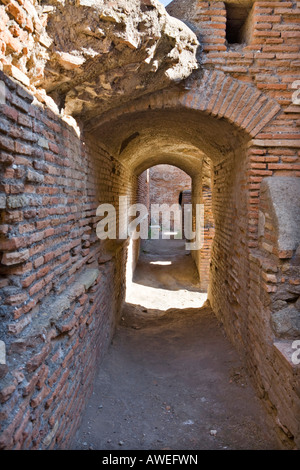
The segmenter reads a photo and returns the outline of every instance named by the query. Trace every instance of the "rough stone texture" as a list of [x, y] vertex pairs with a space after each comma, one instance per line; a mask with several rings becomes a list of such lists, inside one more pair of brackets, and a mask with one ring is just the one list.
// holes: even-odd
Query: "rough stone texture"
[[47, 7], [40, 6], [36, 0], [28, 0], [20, 2], [2, 0], [0, 3], [0, 62], [5, 72], [26, 86], [32, 85], [43, 76], [44, 66], [48, 57], [47, 49], [51, 42], [46, 33], [45, 28], [47, 20]]
[[271, 324], [276, 337], [283, 338], [297, 338], [300, 334], [300, 312], [298, 299], [300, 295], [299, 283], [299, 238], [300, 224], [299, 211], [296, 202], [299, 198], [300, 186], [298, 178], [282, 178], [274, 177], [265, 179], [262, 184], [260, 213], [261, 217], [261, 227], [259, 231], [259, 245], [262, 261], [262, 278], [264, 289], [272, 295], [266, 306], [271, 311]]
[[181, 22], [169, 16], [162, 5], [157, 0], [131, 1], [118, 0], [113, 2], [99, 0], [82, 0], [62, 5], [58, 2], [53, 2], [55, 9], [51, 15], [47, 27], [47, 32], [53, 42], [49, 50], [49, 59], [46, 65], [45, 77], [41, 85], [54, 97], [61, 102], [67, 114], [78, 115], [84, 118], [86, 114], [90, 117], [125, 101], [164, 87], [188, 77], [194, 68], [198, 67], [195, 56], [198, 43], [194, 34]]
[[299, 338], [300, 334], [300, 310], [292, 307], [288, 307], [278, 311], [272, 314], [272, 326], [276, 335], [278, 338], [295, 339]]
[[[9, 30], [1, 33], [4, 44], [8, 46], [3, 52], [2, 62], [4, 71], [30, 88], [39, 99], [49, 103], [49, 98], [45, 95], [44, 90], [52, 97], [64, 114], [78, 116], [84, 119], [89, 118], [121, 103], [153, 91], [158, 90], [187, 78], [194, 69], [198, 68], [196, 53], [199, 44], [193, 32], [181, 21], [168, 15], [162, 5], [156, 0], [107, 1], [101, 0], [85, 0], [62, 2], [58, 0], [50, 0], [40, 5], [34, 1], [28, 0], [22, 7], [12, 1], [0, 10], [3, 20], [9, 20], [11, 25]], [[22, 48], [22, 39], [26, 44], [26, 54]], [[34, 21], [29, 27], [25, 21]], [[17, 44], [13, 47], [9, 40]]]
[[296, 201], [300, 201], [300, 182], [298, 178], [289, 177], [285, 178], [275, 177], [270, 178], [265, 178], [262, 184], [261, 191], [268, 191], [272, 204], [274, 221], [278, 235], [278, 250], [287, 251], [296, 250], [300, 242], [300, 211]]

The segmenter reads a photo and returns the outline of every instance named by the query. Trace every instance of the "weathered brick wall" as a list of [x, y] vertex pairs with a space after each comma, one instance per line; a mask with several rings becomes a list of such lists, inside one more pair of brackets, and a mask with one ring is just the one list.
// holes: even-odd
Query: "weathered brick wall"
[[161, 164], [150, 168], [149, 172], [150, 190], [150, 204], [160, 203], [160, 205], [164, 203], [170, 205], [179, 203], [179, 193], [187, 189], [191, 189], [191, 180], [190, 176], [180, 169], [171, 165]]
[[80, 139], [75, 130], [49, 110], [33, 105], [31, 96], [20, 87], [1, 74], [0, 79], [6, 82], [6, 104], [1, 107], [1, 135], [0, 152], [3, 169], [1, 185], [1, 338], [6, 348], [6, 364], [1, 365], [1, 383], [0, 390], [2, 434], [0, 438], [1, 448], [30, 449], [65, 447], [76, 429], [87, 397], [90, 392], [96, 364], [103, 355], [109, 343], [124, 295], [125, 281], [122, 267], [126, 260], [126, 242], [108, 246], [96, 237], [96, 208], [100, 202], [115, 203], [122, 192], [129, 193], [131, 187], [122, 167], [91, 138], [86, 146], [82, 135]]
[[147, 209], [149, 213], [150, 205], [150, 193], [149, 188], [150, 190], [149, 177], [149, 170], [145, 170], [138, 178], [138, 190], [137, 199], [139, 203], [144, 204]]
[[[212, 71], [210, 78], [211, 86], [214, 90], [214, 94], [227, 92], [233, 96], [237, 93], [237, 87], [229, 81], [225, 82], [222, 76], [215, 73], [219, 70], [240, 81], [241, 86], [248, 84], [253, 84], [258, 92], [251, 94], [247, 88], [238, 104], [246, 104], [248, 109], [252, 107], [258, 109], [264, 102], [267, 96], [276, 100], [283, 110], [269, 126], [267, 117], [265, 122], [266, 126], [261, 133], [257, 135], [255, 142], [259, 145], [253, 147], [252, 174], [257, 170], [257, 178], [279, 173], [283, 176], [293, 173], [299, 174], [300, 169], [299, 148], [299, 120], [300, 106], [296, 103], [299, 96], [299, 86], [296, 82], [299, 78], [300, 56], [300, 47], [299, 43], [300, 31], [300, 16], [299, 1], [252, 1], [252, 7], [248, 25], [249, 33], [246, 40], [239, 44], [229, 44], [226, 38], [226, 14], [225, 2], [192, 0], [185, 6], [183, 1], [179, 12], [180, 2], [173, 2], [168, 8], [169, 13], [175, 16], [180, 12], [180, 17], [192, 23], [196, 29], [203, 48], [201, 58], [201, 62], [206, 70]], [[261, 167], [263, 173], [259, 175], [259, 168], [257, 164], [266, 165]], [[243, 114], [238, 117], [241, 124]], [[270, 114], [273, 108], [270, 103]], [[257, 155], [253, 150], [257, 148]], [[262, 91], [263, 96], [258, 93]]]
[[[181, 6], [180, 17], [194, 24], [199, 35], [203, 51], [202, 62], [206, 69], [221, 70], [242, 81], [255, 84], [258, 90], [262, 90], [270, 96], [276, 99], [283, 107], [290, 106], [293, 92], [292, 84], [298, 77], [297, 73], [299, 69], [299, 21], [300, 13], [299, 4], [296, 0], [288, 1], [252, 1], [252, 8], [249, 19], [247, 38], [240, 43], [229, 44], [226, 38], [226, 14], [225, 2], [198, 0], [185, 2], [187, 7]], [[167, 7], [169, 13], [176, 16], [181, 2], [177, 1]]]
[[[300, 293], [299, 262], [299, 231], [297, 226], [300, 216], [294, 201], [299, 200], [300, 194], [300, 187], [296, 178], [280, 178], [265, 179], [262, 186], [259, 208], [259, 247], [250, 254], [249, 319], [248, 323], [249, 335], [249, 340], [256, 345], [256, 357], [265, 357], [265, 361], [260, 361], [260, 371], [255, 366], [255, 362], [250, 356], [251, 370], [259, 387], [260, 395], [267, 402], [270, 412], [274, 414], [283, 440], [287, 437], [293, 438], [299, 447], [300, 424], [299, 417], [299, 367], [293, 358], [293, 354], [297, 356], [296, 350], [293, 346], [293, 341], [300, 338], [300, 308], [299, 297]], [[287, 402], [286, 396], [291, 397]], [[284, 192], [285, 198], [281, 198]]]
[[206, 185], [202, 187], [202, 202], [204, 206], [204, 226], [203, 228], [204, 232], [203, 245], [200, 251], [200, 258], [199, 269], [200, 283], [201, 289], [205, 290], [207, 291], [209, 284], [209, 279], [211, 256], [211, 250], [215, 232], [213, 211], [212, 210], [212, 194], [211, 187]]
[[[191, 177], [179, 168], [171, 165], [163, 164], [154, 166], [149, 169], [149, 194], [150, 204], [160, 204], [158, 205], [166, 204], [171, 207], [174, 204], [179, 204], [179, 198], [180, 192], [191, 188]], [[174, 216], [171, 212], [170, 223], [170, 230], [174, 231]], [[167, 228], [162, 226], [163, 222], [161, 215], [159, 219], [155, 222], [161, 226], [163, 230]], [[183, 236], [182, 232], [179, 236]]]
[[37, 90], [38, 85], [44, 76], [44, 66], [48, 56], [48, 49], [52, 42], [46, 32], [46, 28], [48, 15], [53, 9], [52, 5], [42, 6], [36, 0], [0, 0], [0, 69], [10, 76], [16, 79], [28, 88], [33, 93], [39, 101], [48, 103], [48, 105], [56, 107], [52, 99], [48, 97], [42, 89]]
[[247, 349], [247, 340], [245, 336], [248, 288], [247, 282], [248, 264], [247, 227], [247, 194], [245, 190], [244, 176], [246, 171], [246, 153], [245, 148], [241, 148], [230, 154], [222, 161], [214, 166], [213, 185], [213, 209], [215, 228], [215, 233], [212, 247], [209, 292], [209, 298], [213, 308], [226, 327], [229, 337], [242, 350]]

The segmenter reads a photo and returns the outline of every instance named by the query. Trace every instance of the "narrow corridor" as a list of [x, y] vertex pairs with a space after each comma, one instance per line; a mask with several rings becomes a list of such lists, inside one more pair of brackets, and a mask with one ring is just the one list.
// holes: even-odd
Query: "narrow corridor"
[[99, 450], [138, 449], [154, 450], [257, 449], [277, 449], [278, 445], [267, 416], [251, 385], [246, 372], [236, 352], [225, 337], [223, 330], [206, 301], [206, 294], [198, 291], [197, 286], [198, 280], [191, 256], [186, 253], [182, 241], [176, 240], [144, 241], [132, 285], [123, 312], [121, 321], [108, 352], [98, 372], [93, 391], [71, 449]]

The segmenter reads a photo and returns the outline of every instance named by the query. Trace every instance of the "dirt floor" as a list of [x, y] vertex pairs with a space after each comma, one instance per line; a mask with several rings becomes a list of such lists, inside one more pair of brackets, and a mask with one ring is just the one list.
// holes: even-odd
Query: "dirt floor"
[[249, 381], [245, 370], [236, 352], [226, 338], [206, 299], [206, 294], [199, 292], [197, 273], [191, 257], [184, 249], [182, 240], [152, 241], [144, 242], [132, 286], [128, 293], [121, 321], [109, 350], [99, 369], [92, 394], [71, 449], [117, 450], [130, 449], [162, 450], [249, 449], [279, 449], [278, 444], [267, 416]]

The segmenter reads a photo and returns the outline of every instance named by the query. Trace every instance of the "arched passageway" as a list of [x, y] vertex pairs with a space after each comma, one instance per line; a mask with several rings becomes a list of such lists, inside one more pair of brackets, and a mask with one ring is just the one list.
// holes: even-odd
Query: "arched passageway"
[[[127, 195], [130, 202], [136, 202], [138, 176], [153, 165], [166, 164], [177, 166], [192, 177], [192, 202], [193, 206], [204, 202], [204, 188], [208, 189], [214, 230], [210, 258], [208, 299], [213, 310], [224, 326], [227, 335], [247, 363], [262, 391], [267, 387], [264, 370], [269, 370], [277, 384], [277, 379], [262, 356], [256, 354], [257, 336], [259, 334], [258, 349], [268, 351], [271, 356], [277, 356], [277, 347], [270, 344], [269, 339], [272, 335], [270, 321], [265, 322], [262, 302], [253, 307], [251, 285], [254, 270], [257, 226], [257, 200], [252, 198], [257, 185], [257, 170], [252, 155], [261, 154], [255, 150], [255, 137], [266, 124], [270, 122], [279, 110], [278, 105], [246, 84], [242, 84], [218, 72], [205, 72], [201, 82], [193, 85], [190, 91], [171, 90], [142, 98], [92, 121], [85, 126], [88, 137], [98, 151], [104, 151], [117, 159], [122, 180], [122, 186], [114, 188], [114, 194]], [[192, 254], [199, 274], [207, 286], [208, 280], [204, 278], [202, 270], [201, 250], [194, 250]], [[138, 242], [132, 250], [134, 265], [137, 259]], [[105, 200], [106, 195], [100, 192], [98, 200]], [[275, 399], [279, 410], [281, 400], [278, 395]], [[248, 107], [249, 100], [254, 104]]]
[[[159, 109], [151, 109], [150, 103], [146, 111], [135, 110], [121, 115], [89, 130], [89, 140], [97, 149], [102, 148], [117, 159], [124, 183], [116, 191], [116, 195], [127, 196], [130, 203], [137, 202], [138, 177], [148, 168], [160, 164], [174, 165], [189, 174], [192, 180], [192, 205], [204, 203], [204, 187], [212, 193], [210, 210], [215, 224], [215, 231], [211, 255], [210, 268], [209, 303], [198, 313], [199, 327], [194, 324], [193, 312], [183, 309], [180, 314], [170, 311], [167, 315], [165, 310], [150, 309], [142, 305], [142, 301], [137, 305], [127, 303], [123, 312], [119, 329], [115, 341], [123, 343], [126, 337], [130, 342], [131, 333], [128, 327], [134, 330], [136, 334], [133, 340], [135, 352], [139, 351], [144, 369], [146, 360], [142, 346], [145, 342], [144, 333], [150, 342], [154, 341], [151, 335], [156, 328], [155, 336], [163, 342], [164, 332], [169, 316], [172, 325], [172, 316], [181, 324], [173, 330], [171, 343], [180, 336], [181, 345], [179, 349], [181, 352], [189, 342], [186, 327], [209, 329], [212, 336], [212, 345], [214, 345], [214, 336], [219, 330], [211, 307], [225, 326], [227, 334], [242, 353], [247, 354], [249, 343], [247, 317], [248, 313], [249, 251], [247, 226], [248, 214], [248, 194], [246, 184], [247, 174], [249, 133], [220, 116], [216, 117], [202, 110], [189, 109], [185, 106], [175, 107], [164, 105]], [[256, 437], [262, 444], [236, 444], [266, 448], [275, 445], [268, 425], [265, 420], [258, 432], [265, 436], [269, 434], [269, 438]], [[108, 360], [118, 361], [116, 354], [131, 356], [129, 346], [119, 350], [112, 348]], [[135, 267], [138, 258], [139, 242], [132, 244], [129, 262]], [[201, 278], [201, 250], [193, 250], [192, 255]], [[119, 444], [108, 437], [106, 443], [102, 440], [97, 444], [111, 449]], [[114, 378], [109, 374], [106, 393], [117, 393], [112, 391]], [[252, 418], [260, 414], [255, 407], [255, 398], [250, 394], [248, 400], [253, 402]], [[127, 428], [130, 445], [136, 437]], [[89, 424], [96, 433], [97, 422], [93, 419]], [[187, 333], [185, 340], [178, 332], [178, 328]], [[161, 357], [172, 352], [160, 349]], [[200, 334], [197, 344], [199, 354], [201, 347]], [[161, 362], [156, 354], [153, 360], [155, 364]], [[82, 446], [82, 433], [76, 445]], [[87, 413], [85, 420], [85, 425], [92, 416]], [[222, 380], [218, 385], [221, 391], [224, 384]], [[213, 448], [215, 444], [207, 443], [208, 448]], [[123, 440], [120, 436], [119, 446], [124, 444]], [[124, 371], [130, 365], [123, 363]], [[140, 449], [144, 445], [140, 436]], [[209, 371], [212, 375], [215, 363]], [[196, 373], [200, 375], [201, 366]], [[103, 384], [103, 375], [99, 385]], [[159, 323], [162, 318], [163, 328]], [[120, 387], [115, 382], [116, 390]], [[96, 397], [92, 401], [99, 398], [96, 391]], [[222, 408], [221, 402], [216, 406]], [[137, 340], [139, 332], [142, 336]], [[185, 380], [193, 380], [191, 376]], [[127, 403], [125, 395], [123, 403]], [[101, 194], [102, 201], [105, 194]], [[142, 256], [142, 263], [146, 258]], [[195, 388], [204, 386], [199, 384]], [[189, 444], [193, 438], [191, 434]], [[162, 332], [159, 337], [158, 330]], [[240, 377], [241, 371], [236, 375]], [[209, 354], [214, 354], [212, 349]], [[85, 432], [83, 427], [80, 432]]]
[[[59, 143], [64, 159], [57, 157], [59, 150], [54, 144], [44, 153], [51, 164], [43, 165], [34, 159], [32, 167], [57, 174], [57, 167], [63, 166], [64, 178], [58, 177], [59, 188], [41, 186], [38, 191], [50, 191], [45, 197], [40, 196], [32, 203], [46, 205], [38, 211], [43, 220], [39, 221], [40, 233], [15, 240], [24, 248], [33, 241], [33, 247], [20, 253], [26, 257], [14, 261], [11, 240], [6, 241], [7, 250], [2, 259], [6, 269], [12, 276], [19, 275], [32, 300], [16, 309], [13, 301], [11, 308], [15, 317], [4, 324], [12, 335], [7, 339], [12, 346], [12, 355], [20, 360], [21, 345], [14, 339], [19, 333], [25, 342], [25, 349], [33, 344], [31, 334], [42, 327], [51, 333], [40, 343], [34, 343], [33, 358], [27, 365], [33, 389], [27, 392], [44, 400], [44, 394], [64, 393], [70, 387], [67, 379], [70, 369], [64, 370], [66, 364], [73, 364], [74, 353], [81, 343], [80, 356], [81, 366], [72, 370], [72, 383], [84, 383], [75, 392], [79, 398], [75, 400], [70, 389], [71, 404], [64, 418], [44, 425], [49, 432], [43, 441], [35, 440], [34, 447], [54, 445], [73, 431], [64, 431], [66, 422], [74, 431], [81, 417], [78, 410], [75, 421], [73, 409], [82, 401], [79, 409], [83, 409], [84, 397], [91, 384], [82, 377], [92, 379], [97, 361], [105, 352], [115, 328], [121, 320], [129, 239], [97, 241], [96, 230], [98, 220], [95, 216], [98, 202], [112, 204], [120, 216], [119, 197], [127, 196], [129, 204], [137, 201], [139, 175], [148, 168], [157, 164], [175, 165], [192, 178], [192, 205], [205, 202], [205, 187], [212, 193], [212, 211], [215, 227], [215, 234], [211, 253], [208, 299], [217, 319], [223, 323], [227, 335], [247, 361], [261, 390], [266, 390], [265, 370], [279, 386], [276, 370], [266, 359], [268, 353], [276, 361], [282, 361], [273, 345], [271, 323], [260, 303], [269, 299], [261, 295], [255, 305], [248, 286], [262, 276], [253, 251], [252, 232], [256, 230], [255, 207], [251, 199], [254, 174], [251, 165], [254, 143], [251, 139], [274, 115], [274, 109], [268, 100], [253, 94], [257, 101], [253, 108], [233, 107], [232, 100], [251, 94], [251, 89], [225, 77], [220, 93], [213, 97], [213, 88], [220, 80], [219, 74], [213, 77], [212, 84], [208, 82], [209, 73], [203, 80], [207, 87], [182, 92], [177, 90], [147, 97], [111, 114], [86, 124], [80, 142], [76, 134], [65, 125]], [[53, 393], [47, 386], [39, 393], [35, 388], [36, 373], [49, 370], [42, 364], [45, 356], [53, 368]], [[203, 278], [201, 250], [193, 250], [192, 254], [201, 282]], [[54, 417], [66, 412], [48, 397], [46, 415], [52, 412]], [[7, 407], [19, 391], [14, 384], [5, 388]], [[33, 146], [33, 156], [18, 159], [21, 164], [44, 154], [38, 146]], [[10, 448], [14, 439], [8, 430], [2, 439], [2, 446]], [[53, 273], [48, 274], [51, 268], [69, 282], [58, 287]], [[271, 397], [278, 410], [284, 410], [284, 404], [280, 396]], [[31, 169], [27, 177], [36, 184], [41, 180], [41, 175], [34, 173]], [[10, 203], [28, 204], [30, 200], [11, 197]], [[138, 255], [138, 242], [132, 249], [133, 268]], [[84, 206], [84, 218], [77, 213], [77, 199]], [[63, 387], [59, 393], [54, 381], [57, 373]], [[32, 230], [35, 226], [21, 221], [22, 230]], [[39, 267], [42, 260], [48, 265], [39, 269], [38, 275], [32, 271], [34, 266]], [[48, 223], [48, 213], [54, 227], [42, 230]], [[122, 217], [117, 217], [117, 227], [122, 229]], [[59, 268], [58, 256], [68, 269]], [[47, 175], [43, 181], [53, 182], [53, 175]], [[19, 414], [7, 419], [16, 421], [18, 427]], [[57, 128], [56, 123], [48, 120], [47, 125]], [[33, 264], [27, 261], [26, 255], [33, 257]], [[70, 228], [75, 241], [69, 241]], [[31, 105], [31, 112], [34, 116], [37, 110]], [[27, 263], [20, 269], [15, 263]], [[229, 119], [233, 112], [237, 121]], [[28, 146], [19, 150], [28, 153]], [[267, 352], [257, 356], [257, 350]], [[32, 217], [32, 212], [28, 211], [25, 216]], [[70, 215], [61, 218], [69, 209]], [[61, 428], [56, 437], [59, 421]], [[50, 239], [42, 243], [44, 237]]]
[[[125, 113], [117, 119], [110, 121], [89, 133], [89, 139], [97, 141], [95, 134], [101, 136], [101, 144], [111, 155], [116, 155], [124, 176], [129, 183], [119, 188], [119, 195], [127, 196], [131, 202], [136, 202], [137, 178], [141, 173], [151, 166], [164, 163], [176, 166], [189, 174], [192, 180], [192, 205], [204, 203], [203, 187], [208, 187], [212, 194], [212, 212], [215, 224], [214, 242], [212, 249], [210, 272], [211, 279], [209, 295], [211, 304], [221, 320], [228, 325], [233, 338], [239, 338], [239, 347], [243, 350], [243, 343], [248, 341], [244, 333], [247, 329], [241, 315], [238, 319], [236, 311], [247, 312], [248, 261], [247, 224], [248, 217], [247, 200], [248, 195], [245, 180], [247, 173], [247, 147], [250, 137], [243, 129], [239, 129], [225, 119], [218, 119], [204, 112], [182, 107], [170, 109], [165, 104], [162, 109], [139, 112]], [[199, 273], [201, 272], [201, 250], [193, 250], [192, 254]], [[101, 193], [99, 197], [103, 200], [108, 194]], [[137, 255], [133, 252], [135, 259]]]
[[[138, 239], [138, 248], [133, 244], [137, 242], [132, 239], [129, 246], [126, 282], [126, 302], [133, 304], [140, 305], [147, 309], [166, 310], [173, 308], [201, 307], [207, 298], [207, 292], [201, 286], [197, 270], [194, 261], [191, 257], [189, 243], [186, 238], [189, 231], [184, 226], [184, 219], [187, 219], [186, 212], [191, 210], [190, 197], [188, 201], [186, 194], [182, 198], [182, 192], [191, 195], [192, 181], [189, 175], [173, 165], [160, 164], [145, 171], [138, 177], [138, 203], [147, 206], [146, 231], [146, 237]], [[178, 204], [181, 196], [182, 205]]]

